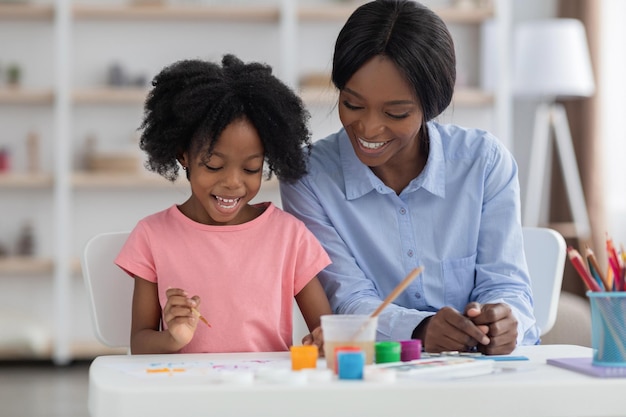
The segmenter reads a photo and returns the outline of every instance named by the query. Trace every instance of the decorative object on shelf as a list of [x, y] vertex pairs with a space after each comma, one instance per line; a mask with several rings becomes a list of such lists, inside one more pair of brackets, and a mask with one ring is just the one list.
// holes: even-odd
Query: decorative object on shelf
[[165, 0], [132, 0], [131, 4], [142, 6], [146, 5], [150, 5], [151, 6], [156, 5], [160, 6], [166, 4]]
[[27, 135], [26, 143], [27, 151], [27, 171], [30, 173], [38, 173], [40, 170], [40, 145], [39, 136], [36, 132], [32, 131]]
[[471, 9], [476, 7], [476, 2], [473, 0], [454, 0], [453, 2], [453, 6], [459, 8], [467, 9]]
[[300, 79], [300, 87], [330, 88], [329, 87], [335, 88], [332, 84], [331, 77], [330, 73], [322, 72], [313, 72], [302, 76]]
[[136, 154], [129, 152], [105, 152], [99, 151], [89, 156], [88, 163], [88, 170], [98, 172], [132, 173], [139, 173], [139, 160]]
[[10, 154], [9, 150], [5, 147], [1, 147], [3, 148], [0, 148], [0, 173], [4, 173], [9, 172], [10, 168]]
[[595, 86], [584, 26], [579, 20], [562, 18], [531, 21], [520, 24], [515, 33], [514, 87], [517, 96], [542, 101], [536, 110], [534, 132], [531, 148], [523, 221], [524, 226], [539, 226], [544, 184], [549, 183], [550, 170], [545, 169], [551, 159], [552, 129], [561, 166], [566, 192], [578, 238], [583, 239], [590, 237], [591, 230], [575, 154], [565, 108], [557, 100], [589, 97], [594, 94]]
[[114, 63], [109, 66], [108, 71], [108, 77], [107, 82], [109, 86], [116, 87], [120, 87], [125, 85], [125, 77], [124, 70], [119, 63]]
[[118, 63], [114, 63], [109, 66], [108, 71], [107, 84], [112, 87], [143, 87], [147, 86], [148, 82], [148, 77], [144, 74], [132, 75], [128, 73], [122, 65]]
[[97, 149], [97, 140], [94, 135], [89, 135], [86, 140], [85, 149], [86, 170], [94, 172], [125, 173], [138, 173], [140, 166], [140, 159], [136, 150], [115, 150], [105, 151]]
[[492, 6], [491, 0], [453, 0], [453, 7], [467, 9], [488, 8]]
[[19, 237], [17, 242], [16, 253], [19, 256], [33, 256], [35, 251], [34, 234], [34, 230], [33, 225], [31, 220], [25, 222], [22, 226]]
[[11, 87], [17, 87], [20, 85], [22, 76], [22, 69], [17, 63], [13, 63], [8, 66], [6, 70], [7, 84]]

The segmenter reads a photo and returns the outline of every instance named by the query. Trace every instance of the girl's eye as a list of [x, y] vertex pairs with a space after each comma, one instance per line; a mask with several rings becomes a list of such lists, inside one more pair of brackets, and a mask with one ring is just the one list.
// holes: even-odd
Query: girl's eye
[[260, 172], [261, 170], [261, 168], [257, 168], [259, 169], [244, 169], [244, 171], [250, 174], [256, 174]]
[[213, 167], [206, 164], [205, 165], [206, 169], [210, 171], [217, 171], [221, 169], [221, 167]]
[[358, 110], [363, 108], [358, 106], [353, 105], [347, 101], [343, 101], [343, 105], [347, 108], [351, 110]]

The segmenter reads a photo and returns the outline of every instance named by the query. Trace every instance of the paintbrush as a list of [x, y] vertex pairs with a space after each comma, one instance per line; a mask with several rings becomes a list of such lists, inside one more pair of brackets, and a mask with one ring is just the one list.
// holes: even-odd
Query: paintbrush
[[212, 327], [205, 317], [203, 317], [201, 313], [194, 307], [191, 308], [191, 309], [194, 314], [209, 327]]
[[381, 304], [369, 317], [372, 318], [378, 316], [382, 311], [386, 307], [399, 296], [400, 293], [423, 271], [423, 267], [421, 265], [420, 267], [413, 269], [394, 289], [384, 300]]
[[350, 340], [355, 340], [366, 327], [369, 320], [379, 315], [384, 309], [386, 307], [398, 297], [402, 291], [404, 291], [409, 284], [423, 271], [423, 267], [421, 265], [420, 267], [413, 269], [394, 289], [384, 300], [379, 306], [369, 317], [363, 324], [355, 333]]

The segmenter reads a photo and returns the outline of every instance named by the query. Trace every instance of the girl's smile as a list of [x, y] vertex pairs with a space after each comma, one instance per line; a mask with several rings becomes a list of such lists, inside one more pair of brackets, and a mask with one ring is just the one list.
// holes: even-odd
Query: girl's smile
[[189, 152], [183, 155], [181, 164], [188, 167], [189, 180], [192, 188], [192, 196], [180, 208], [183, 213], [196, 222], [214, 225], [232, 225], [244, 223], [258, 216], [259, 210], [247, 204], [257, 195], [261, 185], [264, 157], [264, 149], [255, 127], [246, 119], [241, 118], [234, 121], [224, 129], [208, 156], [202, 151], [190, 157]]

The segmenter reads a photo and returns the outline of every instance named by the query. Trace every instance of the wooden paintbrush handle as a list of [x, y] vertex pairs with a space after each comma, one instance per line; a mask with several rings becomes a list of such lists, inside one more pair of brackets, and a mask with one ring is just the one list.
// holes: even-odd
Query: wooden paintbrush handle
[[375, 317], [389, 304], [394, 301], [405, 288], [422, 272], [423, 268], [424, 267], [420, 267], [413, 269], [396, 287], [385, 299], [377, 309], [372, 313], [370, 317]]

